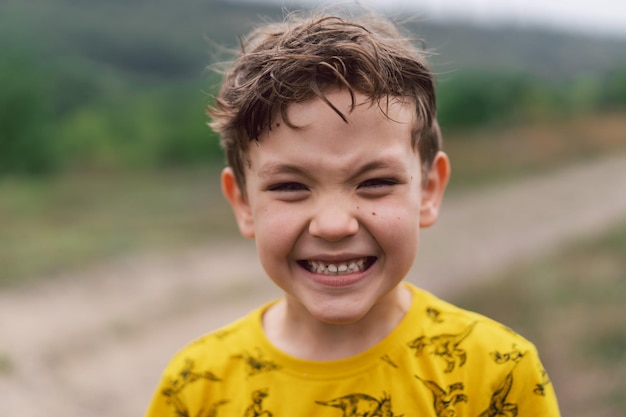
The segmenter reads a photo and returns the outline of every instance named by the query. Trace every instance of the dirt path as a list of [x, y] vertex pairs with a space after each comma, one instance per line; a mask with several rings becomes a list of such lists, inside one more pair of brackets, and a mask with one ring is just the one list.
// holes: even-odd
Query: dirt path
[[[237, 242], [202, 248], [173, 256], [157, 254], [121, 261], [30, 288], [16, 289], [0, 293], [0, 416], [57, 417], [134, 417], [142, 415], [163, 367], [174, 352], [188, 341], [215, 327], [225, 323], [279, 294], [262, 274], [251, 243]], [[573, 239], [600, 232], [626, 219], [626, 156], [617, 156], [495, 189], [488, 189], [448, 198], [438, 226], [424, 232], [417, 264], [407, 279], [443, 297], [449, 297], [513, 262], [531, 258]]]

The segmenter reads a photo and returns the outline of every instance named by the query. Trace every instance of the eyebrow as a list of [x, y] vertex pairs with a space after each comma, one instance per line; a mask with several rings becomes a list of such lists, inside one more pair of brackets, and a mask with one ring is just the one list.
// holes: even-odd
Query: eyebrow
[[[259, 178], [268, 178], [276, 175], [285, 174], [293, 174], [305, 177], [309, 177], [309, 175], [305, 169], [297, 165], [280, 163], [278, 162], [268, 162], [259, 169], [258, 174]], [[349, 182], [357, 178], [370, 171], [389, 168], [393, 169], [404, 170], [402, 166], [393, 160], [385, 159], [380, 159], [371, 161], [357, 168], [357, 171], [350, 175], [348, 181]]]
[[279, 163], [280, 162], [268, 162], [262, 166], [258, 172], [258, 176], [261, 178], [266, 178], [281, 174], [295, 174], [305, 176], [307, 175], [305, 170], [300, 167], [296, 165]]
[[351, 178], [356, 178], [370, 171], [373, 171], [381, 169], [389, 169], [387, 168], [396, 169], [404, 169], [398, 163], [392, 160], [386, 159], [379, 159], [367, 163], [360, 167], [358, 169], [355, 174], [351, 175]]

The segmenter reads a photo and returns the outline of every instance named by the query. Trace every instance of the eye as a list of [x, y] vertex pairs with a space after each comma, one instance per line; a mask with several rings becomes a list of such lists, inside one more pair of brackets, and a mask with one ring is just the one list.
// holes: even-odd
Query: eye
[[374, 178], [363, 181], [359, 184], [357, 188], [366, 188], [370, 189], [375, 188], [389, 187], [398, 184], [398, 181], [392, 178]]
[[282, 182], [284, 183], [279, 183], [271, 185], [267, 188], [268, 191], [281, 192], [291, 192], [306, 191], [309, 189], [305, 185], [295, 182]]

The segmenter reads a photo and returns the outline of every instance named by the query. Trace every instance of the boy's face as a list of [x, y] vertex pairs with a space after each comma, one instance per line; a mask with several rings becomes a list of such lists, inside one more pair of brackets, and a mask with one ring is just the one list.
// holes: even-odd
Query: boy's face
[[347, 124], [325, 103], [318, 98], [288, 107], [290, 122], [301, 129], [292, 129], [279, 118], [249, 151], [245, 193], [238, 189], [231, 169], [225, 168], [222, 178], [223, 189], [233, 208], [242, 234], [249, 238], [255, 238], [261, 263], [269, 276], [286, 294], [288, 308], [326, 323], [354, 323], [366, 316], [374, 306], [393, 309], [399, 296], [396, 288], [412, 266], [418, 246], [420, 228], [434, 224], [449, 172], [447, 157], [442, 152], [437, 156], [424, 184], [419, 156], [411, 144], [411, 134], [415, 121], [414, 103], [390, 101], [387, 119], [376, 104], [370, 104], [363, 95], [356, 95], [356, 108], [350, 113], [350, 95], [343, 90], [327, 93], [328, 99], [349, 118]]

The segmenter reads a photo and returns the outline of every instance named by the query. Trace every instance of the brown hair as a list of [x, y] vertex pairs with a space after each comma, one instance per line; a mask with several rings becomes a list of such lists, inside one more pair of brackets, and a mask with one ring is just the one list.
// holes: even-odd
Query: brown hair
[[402, 35], [394, 24], [381, 16], [368, 14], [354, 18], [313, 15], [308, 18], [291, 14], [282, 23], [268, 24], [252, 32], [242, 43], [239, 55], [225, 75], [214, 106], [207, 109], [214, 122], [209, 124], [221, 137], [221, 144], [225, 151], [228, 163], [233, 169], [239, 186], [244, 190], [246, 153], [251, 141], [256, 141], [264, 130], [270, 129], [273, 119], [279, 114], [290, 127], [297, 128], [290, 124], [286, 114], [287, 105], [318, 97], [327, 104], [347, 123], [347, 118], [325, 97], [325, 92], [334, 88], [344, 88], [354, 97], [355, 91], [364, 94], [385, 111], [380, 100], [388, 97], [409, 98], [415, 103], [418, 122], [413, 130], [412, 141], [419, 153], [426, 170], [441, 146], [440, 131], [437, 123], [433, 75], [426, 63], [424, 51], [415, 47], [410, 39]]

